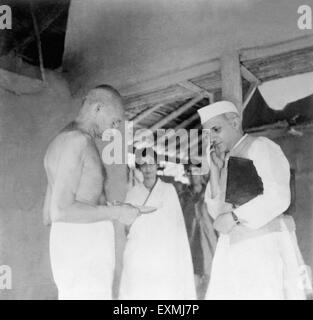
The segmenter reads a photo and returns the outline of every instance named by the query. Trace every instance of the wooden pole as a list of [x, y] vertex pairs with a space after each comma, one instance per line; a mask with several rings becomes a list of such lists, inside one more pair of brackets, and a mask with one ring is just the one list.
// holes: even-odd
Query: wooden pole
[[32, 18], [33, 25], [36, 39], [38, 52], [40, 68], [41, 72], [42, 79], [45, 83], [46, 81], [45, 74], [43, 57], [41, 41], [40, 37], [40, 33], [36, 17], [34, 11], [34, 9], [32, 1], [30, 3], [30, 10]]
[[230, 101], [234, 103], [238, 109], [241, 114], [242, 110], [242, 90], [241, 73], [240, 66], [239, 55], [237, 51], [226, 51], [221, 57], [221, 68], [222, 90], [222, 99]]
[[258, 84], [256, 83], [251, 83], [247, 93], [246, 94], [244, 98], [243, 107], [242, 111], [243, 111], [251, 99], [254, 93], [257, 88]]

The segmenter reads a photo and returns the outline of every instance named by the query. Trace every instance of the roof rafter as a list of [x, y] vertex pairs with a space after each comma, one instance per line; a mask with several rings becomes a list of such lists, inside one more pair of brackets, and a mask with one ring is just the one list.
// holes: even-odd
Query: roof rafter
[[[62, 13], [66, 10], [66, 6], [59, 6], [57, 5], [47, 12], [45, 10], [45, 14], [43, 18], [43, 14], [40, 20], [43, 21], [39, 23], [38, 28], [38, 33], [40, 34], [49, 28], [52, 23], [59, 17], [60, 17]], [[31, 43], [34, 39], [36, 35], [35, 36], [35, 33], [31, 34], [21, 42], [20, 42], [15, 48], [11, 49], [17, 52]]]
[[209, 98], [211, 100], [213, 99], [214, 95], [215, 94], [211, 93], [197, 85], [188, 80], [185, 81], [177, 83], [183, 87], [196, 93], [200, 93], [201, 94], [205, 97]]
[[202, 94], [198, 94], [198, 95], [173, 112], [168, 115], [152, 126], [151, 125], [150, 130], [154, 131], [160, 128], [161, 128], [169, 122], [177, 117], [186, 111], [197, 103], [201, 101], [204, 97]]
[[260, 84], [261, 82], [256, 76], [243, 65], [241, 64], [240, 68], [241, 70], [241, 74], [243, 78], [244, 78], [251, 83], [255, 83]]

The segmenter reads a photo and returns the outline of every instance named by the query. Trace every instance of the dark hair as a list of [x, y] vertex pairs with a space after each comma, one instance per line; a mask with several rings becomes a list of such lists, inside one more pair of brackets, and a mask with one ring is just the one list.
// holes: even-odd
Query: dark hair
[[158, 155], [157, 154], [151, 147], [147, 147], [149, 148], [136, 149], [135, 152], [135, 165], [138, 170], [142, 164], [143, 166], [143, 162], [142, 159], [146, 157], [148, 154], [148, 156], [152, 156], [154, 159], [154, 163], [157, 164]]

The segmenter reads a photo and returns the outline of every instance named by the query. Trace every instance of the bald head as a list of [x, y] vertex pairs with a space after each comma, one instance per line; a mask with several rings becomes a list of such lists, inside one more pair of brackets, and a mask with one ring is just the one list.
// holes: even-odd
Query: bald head
[[81, 126], [88, 127], [88, 131], [92, 131], [96, 137], [100, 138], [104, 130], [113, 128], [118, 129], [120, 125], [124, 120], [124, 108], [123, 101], [122, 97], [116, 89], [108, 85], [100, 85], [90, 90], [87, 94], [83, 100], [82, 107], [76, 120]]
[[98, 90], [102, 90], [110, 93], [117, 98], [120, 98], [122, 101], [122, 96], [120, 94], [115, 88], [111, 86], [106, 84], [102, 84], [102, 85], [97, 86], [89, 91], [100, 89]]
[[109, 111], [114, 111], [119, 112], [122, 110], [124, 113], [123, 101], [122, 97], [117, 90], [112, 87], [108, 85], [102, 85], [94, 88], [89, 91], [86, 96], [83, 102], [83, 106], [87, 101], [88, 106], [94, 103], [100, 103]]
[[113, 101], [111, 102], [116, 102], [120, 104], [124, 103], [123, 102], [122, 96], [120, 94], [116, 89], [109, 85], [100, 85], [92, 89], [87, 93], [86, 98], [93, 99], [107, 99]]

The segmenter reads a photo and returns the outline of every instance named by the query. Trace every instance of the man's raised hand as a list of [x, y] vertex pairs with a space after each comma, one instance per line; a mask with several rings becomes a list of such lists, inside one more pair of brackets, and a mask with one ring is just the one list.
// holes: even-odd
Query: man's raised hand
[[236, 224], [232, 216], [231, 212], [227, 212], [227, 213], [220, 214], [215, 220], [213, 225], [215, 229], [219, 232], [223, 234], [228, 234], [236, 225]]

